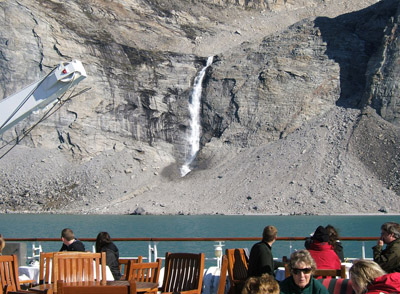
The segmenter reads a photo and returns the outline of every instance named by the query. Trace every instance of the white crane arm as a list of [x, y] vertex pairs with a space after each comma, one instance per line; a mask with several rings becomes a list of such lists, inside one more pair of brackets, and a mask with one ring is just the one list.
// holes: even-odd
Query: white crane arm
[[87, 77], [86, 72], [82, 64], [79, 60], [72, 60], [71, 62], [65, 63], [61, 63], [49, 74], [43, 78], [20, 91], [0, 101], [0, 134], [14, 125], [21, 120], [29, 115], [34, 111], [45, 107], [54, 101], [62, 95], [69, 89]]

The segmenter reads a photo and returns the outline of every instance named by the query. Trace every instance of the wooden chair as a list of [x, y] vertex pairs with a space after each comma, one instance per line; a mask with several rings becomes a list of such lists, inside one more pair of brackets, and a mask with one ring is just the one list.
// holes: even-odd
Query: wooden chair
[[247, 278], [248, 272], [248, 259], [243, 248], [238, 248], [234, 249], [226, 249], [226, 253], [228, 260], [228, 274], [231, 287], [230, 286], [229, 294], [241, 294], [242, 289]]
[[53, 279], [51, 274], [52, 272], [53, 262], [54, 252], [42, 252], [40, 253], [39, 272], [39, 284], [49, 284], [53, 283], [54, 279]]
[[[343, 279], [346, 278], [346, 270], [345, 265], [341, 265], [341, 269], [340, 270], [334, 269], [316, 269], [313, 275], [315, 279], [316, 278], [319, 279], [328, 277], [333, 278], [339, 277]], [[288, 264], [285, 264], [285, 278], [289, 277], [291, 274], [289, 269]]]
[[226, 282], [228, 270], [228, 259], [226, 255], [223, 255], [222, 258], [220, 273], [219, 283], [218, 285], [217, 294], [225, 294]]
[[131, 260], [133, 264], [134, 263], [142, 263], [143, 258], [142, 256], [138, 256], [138, 258], [127, 258], [119, 259], [119, 268], [121, 275], [121, 279], [119, 280], [127, 280], [127, 274], [129, 271], [129, 265]]
[[21, 290], [20, 286], [18, 270], [18, 261], [16, 255], [2, 255], [0, 258], [0, 284], [2, 293], [7, 293], [10, 291], [19, 291]]
[[345, 265], [341, 265], [341, 269], [340, 270], [334, 269], [316, 269], [313, 275], [314, 277], [319, 279], [321, 278], [325, 278], [329, 277], [334, 278], [339, 277], [343, 279], [347, 278], [346, 277], [346, 270]]
[[[23, 290], [18, 290], [16, 291], [3, 291], [4, 294], [6, 293], [9, 294], [37, 294], [39, 293], [35, 291]], [[46, 293], [44, 294], [48, 293], [50, 294], [51, 290], [50, 292], [49, 289], [47, 289], [40, 293]]]
[[105, 285], [95, 284], [86, 282], [77, 283], [73, 285], [66, 283], [63, 281], [57, 281], [58, 294], [136, 294], [136, 281], [128, 281], [129, 285]]
[[[132, 260], [130, 261], [131, 263], [129, 266], [129, 271], [127, 275], [127, 279], [130, 281], [133, 280], [137, 282], [149, 282], [156, 283], [158, 284], [162, 261], [160, 258], [155, 261], [157, 262], [140, 263], [136, 263]], [[145, 292], [148, 293], [153, 293], [153, 292], [157, 293], [157, 288], [153, 291]]]
[[164, 293], [169, 293], [178, 292], [182, 294], [201, 294], [204, 271], [204, 266], [205, 258], [204, 253], [197, 254], [189, 253], [174, 253], [166, 252], [165, 265], [163, 282], [162, 287], [158, 290]]
[[[52, 273], [55, 281], [61, 280], [65, 282], [97, 281], [100, 281], [102, 286], [106, 284], [106, 252], [99, 253], [83, 252], [56, 252], [54, 255]], [[57, 283], [53, 283], [53, 291], [57, 293]]]

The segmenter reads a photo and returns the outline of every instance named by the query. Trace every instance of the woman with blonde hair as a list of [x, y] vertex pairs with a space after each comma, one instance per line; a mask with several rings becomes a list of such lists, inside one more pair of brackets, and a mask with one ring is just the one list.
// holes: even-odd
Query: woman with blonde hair
[[377, 263], [371, 260], [355, 260], [353, 264], [349, 271], [350, 277], [354, 291], [358, 294], [362, 294], [366, 293], [370, 294], [399, 293], [400, 291], [400, 273], [396, 272], [396, 273], [387, 274]]

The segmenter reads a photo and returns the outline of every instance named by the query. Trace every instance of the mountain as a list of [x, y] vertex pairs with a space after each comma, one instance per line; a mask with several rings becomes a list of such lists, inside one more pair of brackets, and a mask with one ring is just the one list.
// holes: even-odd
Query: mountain
[[[2, 212], [95, 213], [145, 214], [349, 214], [400, 213], [400, 165], [399, 50], [399, 1], [287, 0], [239, 1], [227, 0], [167, 1], [157, 0], [101, 1], [22, 0], [0, 2], [1, 11], [0, 76], [2, 97], [7, 97], [48, 73], [57, 63], [77, 59], [82, 61], [89, 76], [66, 98], [71, 97], [58, 112], [38, 125], [22, 139], [25, 130], [42, 117], [42, 110], [2, 135], [0, 144], [7, 150], [7, 142], [17, 137], [18, 145], [0, 159], [0, 199]], [[214, 62], [207, 68], [203, 82], [200, 109], [200, 150], [189, 174], [181, 178], [180, 169], [187, 155], [190, 114], [188, 107], [195, 79], [211, 55]]]

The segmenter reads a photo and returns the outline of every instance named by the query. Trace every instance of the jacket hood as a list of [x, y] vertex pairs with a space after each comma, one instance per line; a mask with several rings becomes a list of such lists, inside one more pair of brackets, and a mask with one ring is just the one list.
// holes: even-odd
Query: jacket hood
[[332, 246], [329, 243], [325, 242], [320, 242], [313, 240], [313, 241], [310, 245], [309, 249], [312, 250], [318, 251], [333, 250]]
[[397, 273], [392, 273], [384, 275], [380, 277], [376, 278], [370, 286], [368, 286], [368, 294], [383, 293], [399, 293], [400, 291], [400, 273], [396, 272]]

